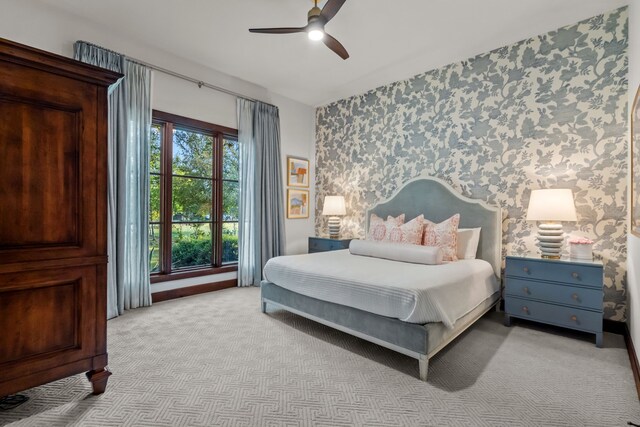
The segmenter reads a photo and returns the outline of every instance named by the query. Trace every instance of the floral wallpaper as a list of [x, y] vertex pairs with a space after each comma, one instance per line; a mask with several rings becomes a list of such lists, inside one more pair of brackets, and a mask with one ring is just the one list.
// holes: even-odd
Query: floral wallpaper
[[342, 234], [364, 237], [365, 210], [379, 200], [389, 197], [405, 181], [420, 175], [436, 176], [447, 181], [464, 195], [503, 207], [503, 255], [537, 251], [535, 245], [536, 224], [525, 221], [530, 191], [537, 188], [571, 188], [574, 193], [579, 222], [564, 224], [567, 233], [588, 237], [595, 241], [594, 252], [605, 264], [605, 319], [625, 320], [627, 180], [627, 48], [628, 38], [627, 9], [621, 8], [567, 27], [369, 91], [364, 94], [335, 102], [316, 110], [316, 230], [326, 230], [326, 218], [320, 214], [324, 195], [341, 194], [345, 196], [348, 214], [342, 221]]

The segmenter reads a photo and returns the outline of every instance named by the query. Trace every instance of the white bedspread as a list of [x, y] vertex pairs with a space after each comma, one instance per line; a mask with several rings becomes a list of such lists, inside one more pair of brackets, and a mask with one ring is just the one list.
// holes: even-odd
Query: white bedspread
[[451, 329], [455, 321], [466, 314], [499, 289], [499, 284], [489, 263], [481, 259], [465, 260], [439, 265], [414, 264], [349, 254], [349, 250], [341, 250], [309, 254], [277, 257], [269, 260], [264, 269], [265, 279], [281, 287], [311, 297], [414, 323], [441, 322]]

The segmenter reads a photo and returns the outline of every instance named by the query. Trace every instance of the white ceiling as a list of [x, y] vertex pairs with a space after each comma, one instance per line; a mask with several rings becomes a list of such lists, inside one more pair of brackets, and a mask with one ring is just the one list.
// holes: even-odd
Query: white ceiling
[[262, 86], [272, 91], [309, 105], [319, 105], [352, 95], [533, 36], [552, 30], [627, 4], [628, 0], [349, 0], [325, 29], [346, 47], [352, 57], [344, 61], [320, 43], [308, 40], [305, 34], [277, 35], [250, 34], [248, 27], [302, 26], [306, 24], [306, 14], [312, 5], [310, 0], [47, 0], [48, 4], [78, 15], [125, 36], [212, 68]]

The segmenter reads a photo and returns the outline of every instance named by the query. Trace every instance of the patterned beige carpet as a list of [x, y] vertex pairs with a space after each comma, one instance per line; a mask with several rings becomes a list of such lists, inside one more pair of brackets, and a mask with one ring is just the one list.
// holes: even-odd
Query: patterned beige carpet
[[504, 328], [499, 313], [489, 314], [434, 359], [430, 367], [428, 384], [417, 380], [417, 361], [282, 311], [265, 315], [259, 312], [259, 288], [232, 289], [162, 303], [146, 309], [135, 310], [109, 322], [109, 346], [112, 374], [106, 394], [94, 398], [84, 377], [80, 375], [26, 391], [31, 400], [15, 410], [0, 413], [0, 424], [51, 426], [64, 425], [101, 426], [202, 426], [219, 425], [242, 426], [346, 426], [357, 425], [380, 426], [446, 425], [491, 426], [559, 425], [624, 426], [629, 420], [640, 424], [640, 409], [623, 340], [618, 336], [605, 333], [605, 349], [596, 349], [590, 336], [574, 335], [527, 324]]

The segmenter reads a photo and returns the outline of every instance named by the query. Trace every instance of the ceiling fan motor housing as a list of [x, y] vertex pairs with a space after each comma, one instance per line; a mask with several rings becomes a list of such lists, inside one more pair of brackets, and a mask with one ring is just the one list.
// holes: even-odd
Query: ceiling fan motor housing
[[308, 20], [311, 20], [312, 17], [320, 16], [321, 12], [321, 9], [316, 6], [315, 6], [309, 10], [308, 15]]

